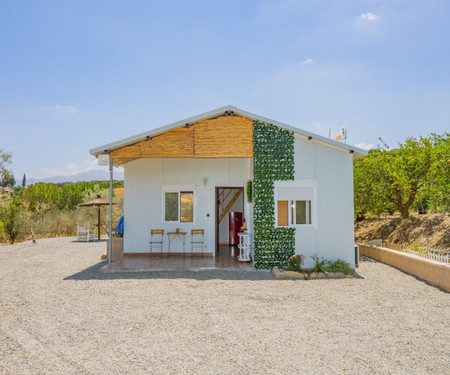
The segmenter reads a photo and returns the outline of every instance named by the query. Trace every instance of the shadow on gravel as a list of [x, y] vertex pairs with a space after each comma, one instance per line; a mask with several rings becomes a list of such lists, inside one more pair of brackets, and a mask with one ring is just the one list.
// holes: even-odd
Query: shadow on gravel
[[222, 270], [218, 269], [193, 271], [185, 270], [155, 271], [139, 272], [120, 272], [104, 273], [99, 270], [106, 265], [106, 262], [100, 262], [82, 271], [67, 277], [63, 280], [74, 280], [78, 281], [95, 280], [107, 280], [130, 279], [182, 279], [205, 280], [245, 280], [249, 281], [268, 280], [275, 280], [272, 274], [267, 271], [253, 271], [231, 270]]

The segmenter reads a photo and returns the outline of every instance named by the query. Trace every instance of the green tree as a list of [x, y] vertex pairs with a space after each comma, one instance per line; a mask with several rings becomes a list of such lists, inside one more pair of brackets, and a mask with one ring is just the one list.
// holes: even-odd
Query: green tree
[[61, 190], [55, 185], [51, 183], [47, 183], [39, 182], [40, 183], [33, 184], [27, 187], [20, 190], [19, 195], [24, 201], [28, 203], [29, 210], [38, 214], [41, 214], [50, 209], [56, 207], [59, 203], [61, 196]]
[[427, 179], [423, 186], [418, 193], [418, 198], [415, 207], [420, 213], [424, 213], [429, 209], [435, 212], [450, 212], [450, 133], [446, 133], [443, 135], [432, 134], [433, 147], [432, 152], [432, 161]]
[[4, 151], [3, 149], [0, 149], [0, 185], [4, 187], [8, 185], [14, 186], [15, 182], [14, 177], [11, 170], [7, 169], [8, 165], [11, 164], [11, 160], [12, 154]]
[[[404, 219], [409, 217], [410, 209], [433, 174], [433, 170], [438, 170], [437, 162], [436, 149], [436, 136], [430, 137], [408, 138], [404, 143], [400, 143], [398, 149], [390, 150], [386, 144], [382, 147], [369, 153], [365, 158], [355, 162], [354, 176], [355, 180], [355, 212], [356, 216], [369, 212], [376, 214], [383, 212], [392, 212], [395, 207]], [[445, 172], [435, 172], [440, 175]]]
[[354, 193], [355, 215], [355, 220], [360, 220], [364, 219], [366, 214], [370, 213], [375, 215], [379, 215], [386, 212], [393, 213], [396, 208], [393, 202], [393, 197], [387, 181], [379, 179], [378, 174], [379, 174], [378, 167], [381, 162], [380, 157], [380, 151], [376, 149], [369, 151], [368, 156], [356, 160], [354, 164]]
[[23, 219], [22, 215], [23, 213], [23, 209], [20, 203], [15, 201], [5, 207], [2, 207], [0, 211], [0, 219], [3, 223], [3, 230], [10, 243], [13, 244], [21, 231], [23, 226]]
[[26, 187], [26, 177], [25, 173], [24, 173], [22, 181], [22, 187], [26, 188], [24, 187]]
[[61, 209], [67, 209], [71, 210], [76, 208], [79, 204], [83, 202], [83, 198], [86, 192], [94, 189], [96, 185], [89, 182], [79, 182], [73, 184], [65, 185], [61, 187], [61, 195], [60, 200], [58, 206]]
[[417, 196], [419, 190], [427, 180], [432, 162], [432, 137], [416, 139], [411, 137], [407, 139], [405, 143], [401, 144], [398, 150], [389, 151], [387, 147], [381, 150], [381, 162], [378, 169], [380, 178], [388, 183], [394, 198], [394, 202], [403, 219], [409, 218], [409, 211]]

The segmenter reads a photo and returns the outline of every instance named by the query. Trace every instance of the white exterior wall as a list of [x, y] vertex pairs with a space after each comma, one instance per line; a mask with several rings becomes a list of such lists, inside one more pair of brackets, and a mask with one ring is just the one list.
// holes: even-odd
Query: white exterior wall
[[317, 252], [320, 256], [330, 260], [342, 259], [354, 267], [353, 176], [353, 158], [349, 151], [339, 149], [308, 140], [301, 136], [295, 135], [294, 151], [295, 165], [295, 180], [315, 180], [317, 188], [316, 201], [312, 203], [316, 205], [316, 225], [308, 227], [296, 226], [295, 242], [296, 246], [295, 252], [306, 254], [305, 267], [311, 267], [314, 263], [309, 257]]
[[[124, 169], [125, 174], [124, 205], [124, 253], [148, 253], [150, 249], [149, 245], [151, 229], [164, 229], [166, 233], [174, 231], [179, 228], [181, 232], [187, 232], [186, 239], [186, 252], [190, 252], [190, 229], [205, 229], [205, 253], [214, 253], [215, 247], [215, 186], [226, 186], [245, 187], [248, 180], [252, 178], [252, 158], [216, 158], [206, 159], [184, 158], [144, 158], [125, 164]], [[194, 191], [194, 223], [164, 223], [163, 212], [163, 192], [165, 188], [181, 190]], [[171, 252], [182, 252], [182, 246], [179, 240], [175, 239], [171, 248]], [[246, 217], [251, 218], [251, 205], [245, 203], [244, 212]], [[168, 252], [167, 236], [165, 234], [163, 251]]]

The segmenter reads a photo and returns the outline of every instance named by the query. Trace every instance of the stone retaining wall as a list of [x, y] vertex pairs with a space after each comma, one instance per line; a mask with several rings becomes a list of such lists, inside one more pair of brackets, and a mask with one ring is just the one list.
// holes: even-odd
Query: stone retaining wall
[[358, 244], [360, 255], [366, 256], [395, 267], [427, 281], [433, 285], [438, 286], [450, 292], [450, 266], [439, 262], [424, 258], [411, 254], [405, 253], [387, 248]]

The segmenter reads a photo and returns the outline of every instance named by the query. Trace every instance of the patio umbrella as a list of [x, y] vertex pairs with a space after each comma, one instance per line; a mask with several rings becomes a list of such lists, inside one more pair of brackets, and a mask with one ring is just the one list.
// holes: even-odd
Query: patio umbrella
[[[109, 200], [107, 199], [101, 198], [101, 196], [97, 194], [97, 198], [93, 200], [83, 203], [82, 203], [77, 206], [82, 207], [97, 206], [98, 212], [98, 225], [97, 223], [98, 231], [98, 240], [100, 240], [100, 207], [102, 206], [109, 205]], [[112, 204], [117, 204], [113, 202]]]

